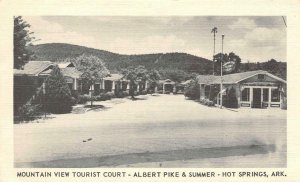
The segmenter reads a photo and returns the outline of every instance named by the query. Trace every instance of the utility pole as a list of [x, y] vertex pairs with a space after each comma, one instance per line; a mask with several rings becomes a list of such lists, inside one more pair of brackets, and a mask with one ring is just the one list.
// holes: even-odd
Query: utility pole
[[211, 34], [212, 32], [214, 36], [214, 42], [213, 55], [213, 76], [214, 74], [214, 63], [215, 49], [215, 36], [217, 32], [217, 27], [215, 27], [211, 30]]
[[223, 64], [222, 65], [223, 59], [223, 48], [224, 36], [226, 35], [222, 34], [222, 57], [220, 65], [221, 63], [221, 75], [220, 79], [221, 77], [220, 86], [220, 91], [221, 89], [220, 94], [220, 107], [222, 110], [222, 100], [223, 92], [222, 94], [223, 88], [223, 72], [222, 74], [223, 68], [222, 70]]

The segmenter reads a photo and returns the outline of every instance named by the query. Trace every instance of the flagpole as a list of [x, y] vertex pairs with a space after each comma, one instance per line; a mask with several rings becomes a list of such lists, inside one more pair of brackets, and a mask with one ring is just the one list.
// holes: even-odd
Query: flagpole
[[221, 67], [221, 74], [220, 79], [221, 77], [220, 84], [220, 107], [222, 110], [222, 98], [223, 92], [222, 94], [223, 88], [223, 72], [222, 74], [223, 70], [222, 68], [223, 66], [222, 64], [223, 60], [223, 48], [224, 36], [226, 35], [222, 34], [222, 52]]

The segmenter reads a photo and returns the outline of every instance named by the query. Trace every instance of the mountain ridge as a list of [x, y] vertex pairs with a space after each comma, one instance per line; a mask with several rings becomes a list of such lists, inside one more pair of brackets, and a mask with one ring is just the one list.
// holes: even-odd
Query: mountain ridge
[[96, 56], [102, 59], [108, 68], [108, 69], [113, 70], [125, 68], [131, 66], [142, 65], [149, 69], [175, 69], [182, 70], [188, 72], [194, 72], [203, 74], [207, 74], [211, 69], [212, 65], [212, 61], [208, 60], [208, 59], [181, 52], [160, 53], [140, 54], [134, 54], [130, 55], [124, 54], [120, 54], [108, 51], [77, 45], [61, 43], [48, 43], [46, 44], [41, 44], [35, 45], [30, 48], [34, 53], [36, 57], [36, 60], [45, 61], [50, 61], [55, 62], [62, 61], [68, 58], [74, 58], [83, 54], [92, 55]]

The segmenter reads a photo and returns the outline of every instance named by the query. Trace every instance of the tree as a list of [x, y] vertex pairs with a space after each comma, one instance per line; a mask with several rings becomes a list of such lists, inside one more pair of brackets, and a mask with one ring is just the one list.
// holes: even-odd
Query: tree
[[32, 41], [36, 38], [31, 36], [33, 33], [34, 32], [30, 32], [28, 29], [30, 26], [26, 21], [25, 22], [21, 16], [16, 16], [18, 17], [14, 17], [14, 40], [13, 38], [14, 46], [13, 48], [14, 52], [14, 68], [17, 69], [22, 69], [22, 68], [33, 56], [33, 52], [28, 49], [28, 47], [32, 45]]
[[184, 90], [184, 95], [189, 98], [192, 99], [198, 99], [200, 96], [200, 85], [198, 83], [196, 78], [192, 79], [191, 80], [185, 87]]
[[134, 94], [135, 88], [138, 84], [141, 81], [145, 81], [149, 79], [149, 74], [148, 76], [147, 71], [144, 66], [133, 67], [131, 66], [126, 69], [122, 71], [122, 75], [123, 74], [125, 79], [129, 80], [130, 87], [129, 88], [129, 95], [130, 95], [133, 100], [134, 98]]
[[150, 70], [148, 73], [149, 80], [147, 81], [149, 81], [150, 89], [152, 89], [152, 91], [154, 91], [158, 84], [159, 83], [157, 83], [161, 76], [160, 75], [158, 71], [156, 70]]
[[[92, 86], [90, 85], [94, 85], [96, 81], [100, 81], [99, 82], [110, 73], [109, 71], [104, 64], [104, 63], [101, 59], [97, 57], [92, 55], [88, 56], [84, 54], [74, 59], [73, 63], [75, 64], [77, 69], [83, 73], [81, 76], [81, 78], [83, 82], [83, 88], [88, 89]], [[91, 105], [93, 104], [91, 98]]]
[[46, 79], [45, 84], [45, 89], [46, 93], [45, 95], [43, 104], [45, 105], [47, 111], [49, 111], [52, 113], [64, 113], [69, 112], [71, 111], [72, 101], [71, 92], [58, 66], [55, 66], [52, 71], [49, 77]]
[[232, 52], [228, 53], [230, 54], [224, 54], [220, 53], [216, 54], [214, 58], [215, 58], [216, 61], [215, 66], [215, 73], [218, 75], [220, 75], [221, 70], [220, 68], [221, 60], [223, 60], [222, 62], [223, 64], [229, 62], [233, 62], [235, 66], [234, 65], [234, 69], [230, 72], [226, 72], [228, 73], [223, 72], [223, 74], [234, 73], [236, 73], [240, 71], [241, 59], [239, 56]]
[[170, 79], [175, 82], [181, 82], [185, 80], [187, 80], [185, 79], [191, 75], [188, 75], [185, 71], [177, 69], [164, 69], [159, 71], [161, 76], [162, 76], [163, 79]]

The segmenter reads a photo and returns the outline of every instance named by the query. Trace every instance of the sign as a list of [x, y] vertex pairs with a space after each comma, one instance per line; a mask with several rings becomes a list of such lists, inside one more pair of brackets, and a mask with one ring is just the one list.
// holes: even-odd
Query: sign
[[234, 61], [230, 61], [223, 64], [223, 72], [228, 73], [234, 72], [233, 71], [235, 68], [235, 62]]

